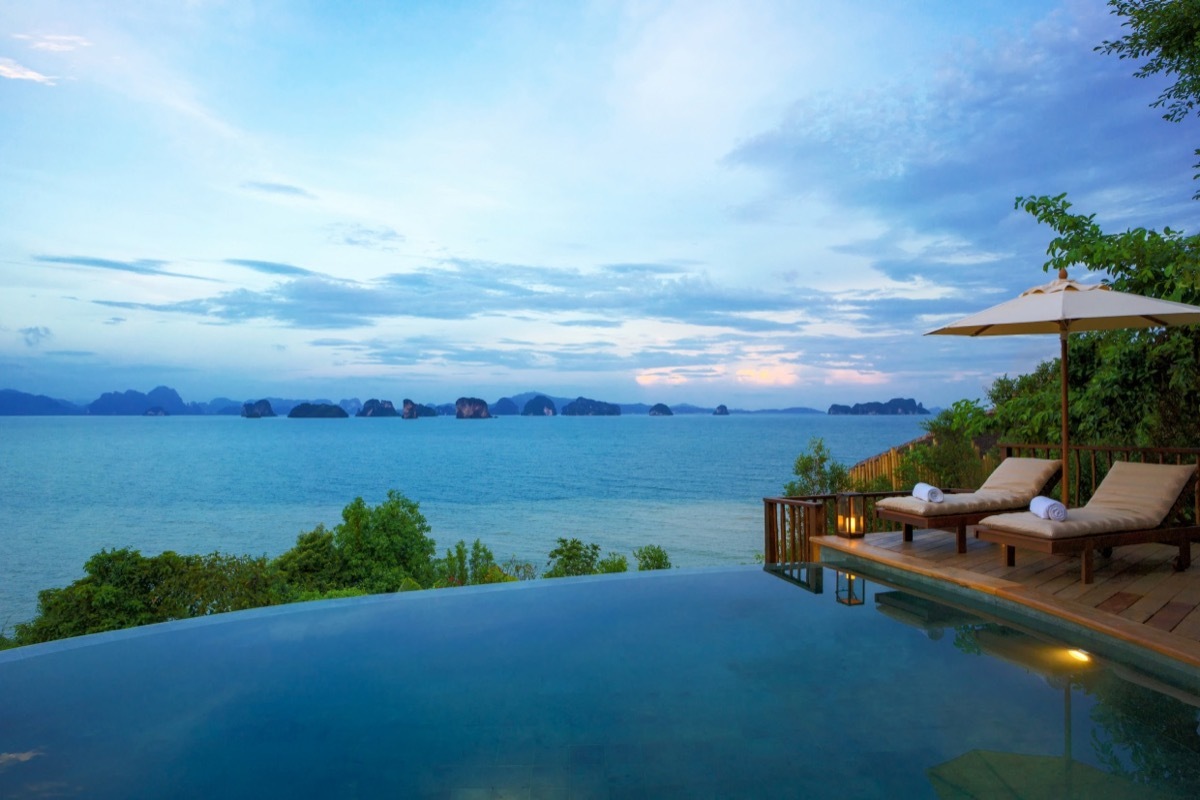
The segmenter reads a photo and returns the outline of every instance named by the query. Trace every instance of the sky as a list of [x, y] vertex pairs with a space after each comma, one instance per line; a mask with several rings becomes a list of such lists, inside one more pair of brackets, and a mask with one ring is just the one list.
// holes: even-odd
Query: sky
[[1059, 350], [1052, 337], [924, 337], [924, 332], [1052, 279], [1042, 269], [1052, 232], [1013, 206], [1016, 196], [1067, 194], [1074, 207], [1113, 232], [1139, 226], [1197, 231], [1200, 206], [1192, 197], [1195, 122], [1167, 123], [1151, 105], [1165, 83], [1131, 76], [1137, 65], [1092, 49], [1122, 30], [1102, 0], [811, 1], [377, 2], [0, 0], [0, 387], [86, 402], [105, 392], [173, 386], [186, 400], [373, 397], [434, 403], [535, 391], [605, 400], [767, 409], [912, 397], [930, 407], [984, 397], [992, 379], [1027, 372]]

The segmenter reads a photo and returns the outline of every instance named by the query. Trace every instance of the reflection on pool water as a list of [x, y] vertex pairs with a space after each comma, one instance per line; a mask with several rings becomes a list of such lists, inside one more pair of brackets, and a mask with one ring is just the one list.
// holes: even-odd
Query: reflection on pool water
[[237, 613], [0, 652], [0, 796], [173, 797], [969, 797], [999, 791], [985, 782], [1033, 782], [1059, 796], [1200, 796], [1200, 719], [1189, 694], [1155, 692], [1132, 667], [1067, 655], [1072, 642], [1049, 643], [907, 591], [810, 568], [805, 589], [753, 566], [569, 579], [339, 600]]

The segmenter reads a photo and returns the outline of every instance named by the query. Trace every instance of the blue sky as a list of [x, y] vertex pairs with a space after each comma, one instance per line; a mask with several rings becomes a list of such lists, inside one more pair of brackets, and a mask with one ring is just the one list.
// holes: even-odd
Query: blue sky
[[1200, 206], [1191, 199], [1195, 125], [1166, 123], [1150, 105], [1164, 84], [1130, 77], [1135, 65], [1092, 50], [1121, 31], [1101, 0], [970, 2], [665, 2], [361, 3], [0, 0], [0, 387], [87, 401], [106, 391], [171, 385], [189, 400], [275, 396], [443, 401], [537, 391], [601, 399], [759, 408], [914, 397], [930, 406], [981, 396], [994, 376], [1024, 372], [1058, 352], [1052, 338], [923, 338], [923, 332], [1048, 280], [1041, 267], [1051, 232], [1012, 207], [1015, 196], [1063, 193], [1109, 230], [1140, 226], [1196, 229]]

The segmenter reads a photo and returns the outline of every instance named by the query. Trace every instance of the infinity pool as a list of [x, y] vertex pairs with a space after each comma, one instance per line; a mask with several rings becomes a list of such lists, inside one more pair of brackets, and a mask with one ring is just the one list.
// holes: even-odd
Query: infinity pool
[[1034, 782], [1046, 789], [1062, 779], [1079, 797], [1200, 797], [1200, 716], [1190, 694], [1151, 684], [1133, 665], [1060, 659], [1076, 643], [1048, 641], [913, 593], [817, 567], [805, 572], [808, 590], [754, 566], [553, 580], [300, 604], [86, 637], [0, 653], [0, 797], [418, 797], [422, 798], [761, 797], [901, 798], [987, 796], [986, 781]]

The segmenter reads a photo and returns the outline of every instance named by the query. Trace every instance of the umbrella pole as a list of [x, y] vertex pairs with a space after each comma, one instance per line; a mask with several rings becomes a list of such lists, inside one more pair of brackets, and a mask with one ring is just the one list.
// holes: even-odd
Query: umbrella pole
[[1069, 447], [1068, 440], [1069, 434], [1068, 411], [1068, 345], [1067, 338], [1068, 334], [1064, 326], [1060, 332], [1061, 399], [1061, 425], [1062, 461], [1062, 501], [1064, 505], [1070, 507], [1069, 455]]

